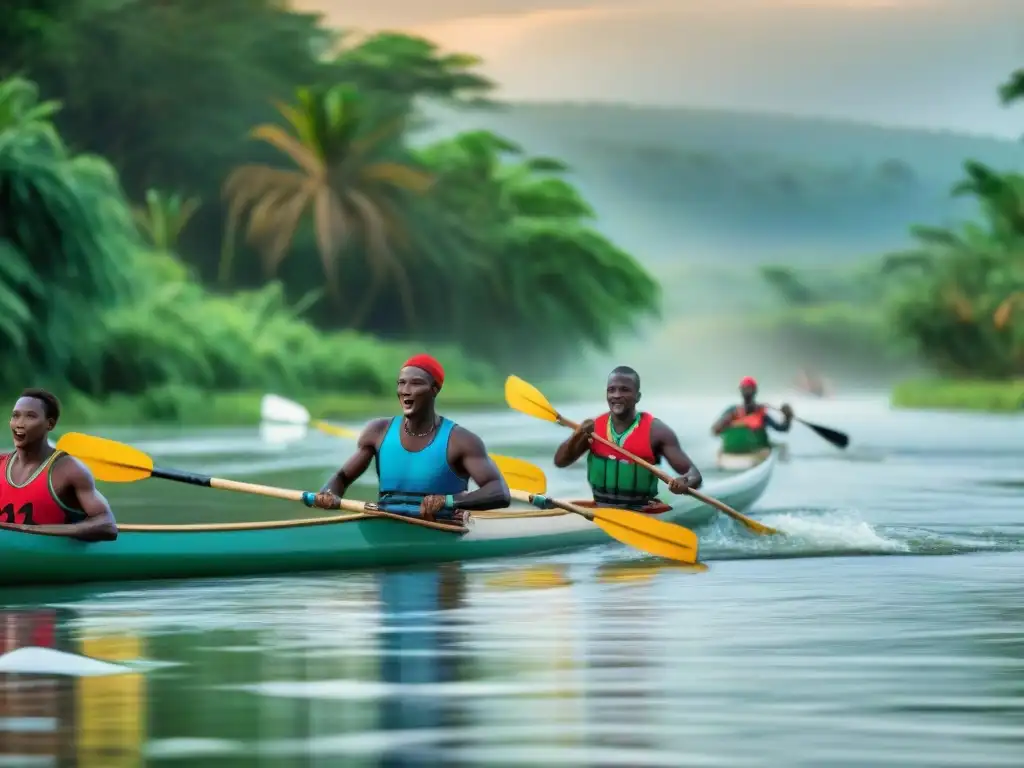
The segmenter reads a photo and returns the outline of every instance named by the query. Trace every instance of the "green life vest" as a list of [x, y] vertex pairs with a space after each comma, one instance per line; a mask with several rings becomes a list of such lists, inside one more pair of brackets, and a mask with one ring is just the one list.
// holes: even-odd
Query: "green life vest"
[[721, 433], [721, 451], [725, 453], [740, 454], [755, 453], [771, 446], [765, 423], [766, 417], [764, 406], [757, 406], [752, 413], [742, 413], [734, 420], [733, 424]]
[[740, 454], [754, 453], [770, 447], [770, 442], [766, 429], [756, 430], [744, 427], [733, 427], [721, 432], [721, 449], [723, 453]]
[[[658, 478], [646, 468], [619, 458], [613, 450], [602, 443], [593, 441], [587, 459], [587, 476], [595, 502], [603, 506], [631, 509], [641, 509], [658, 496]], [[605, 414], [595, 419], [595, 433], [601, 436], [651, 464], [658, 464], [660, 460], [655, 456], [651, 446], [651, 425], [654, 418], [648, 413], [639, 413], [633, 424], [621, 434], [617, 434], [611, 425], [610, 414]]]

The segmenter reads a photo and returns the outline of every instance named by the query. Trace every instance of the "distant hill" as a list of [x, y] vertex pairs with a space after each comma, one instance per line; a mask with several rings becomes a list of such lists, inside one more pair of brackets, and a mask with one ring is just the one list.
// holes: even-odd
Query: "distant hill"
[[1001, 168], [1024, 168], [1024, 145], [995, 138], [873, 126], [841, 121], [762, 114], [674, 108], [647, 108], [610, 104], [517, 103], [493, 112], [460, 112], [432, 107], [426, 111], [432, 122], [423, 139], [433, 139], [456, 130], [485, 128], [521, 143], [530, 154], [553, 154], [572, 164], [575, 181], [599, 210], [600, 227], [651, 265], [736, 265], [771, 262], [824, 264], [848, 261], [906, 244], [908, 225], [966, 217], [973, 212], [966, 201], [952, 199], [948, 191], [959, 178], [963, 161], [971, 157]]

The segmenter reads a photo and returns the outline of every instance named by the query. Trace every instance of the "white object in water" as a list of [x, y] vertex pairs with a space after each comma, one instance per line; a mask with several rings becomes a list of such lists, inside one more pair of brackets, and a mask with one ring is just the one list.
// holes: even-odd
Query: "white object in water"
[[309, 425], [312, 419], [308, 410], [302, 405], [273, 394], [265, 394], [261, 401], [261, 418], [266, 421], [302, 426]]
[[24, 647], [0, 656], [0, 673], [56, 675], [75, 677], [92, 677], [131, 673], [136, 671], [128, 667], [74, 654], [43, 647]]

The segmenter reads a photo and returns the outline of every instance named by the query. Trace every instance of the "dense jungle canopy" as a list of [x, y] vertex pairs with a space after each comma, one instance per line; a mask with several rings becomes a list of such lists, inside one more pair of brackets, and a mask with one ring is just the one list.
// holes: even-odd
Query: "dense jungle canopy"
[[[599, 231], [595, 211], [572, 182], [565, 162], [517, 145], [497, 132], [476, 130], [424, 140], [428, 102], [468, 111], [501, 109], [475, 55], [442, 51], [427, 40], [385, 31], [357, 39], [270, 0], [169, 0], [155, 4], [136, 0], [10, 1], [0, 22], [0, 341], [8, 355], [2, 384], [13, 389], [31, 378], [101, 397], [189, 387], [223, 391], [270, 388], [384, 393], [392, 386], [394, 367], [410, 349], [429, 344], [467, 386], [492, 387], [508, 372], [550, 374], [586, 349], [603, 349], [661, 314], [662, 287], [639, 261]], [[794, 322], [834, 327], [839, 316], [870, 325], [870, 345], [880, 335], [944, 373], [1024, 376], [1024, 177], [970, 161], [955, 194], [975, 196], [984, 217], [955, 227], [916, 227], [919, 249], [887, 257], [884, 268], [814, 281], [784, 268], [764, 272]], [[999, 92], [1007, 105], [1024, 95], [1024, 74], [1017, 72]]]
[[75, 0], [64, 3], [13, 3], [0, 21], [0, 160], [2, 339], [19, 365], [6, 367], [9, 387], [27, 371], [99, 395], [184, 383], [221, 390], [276, 385], [380, 390], [390, 386], [395, 364], [412, 344], [445, 345], [451, 366], [476, 382], [509, 370], [547, 370], [587, 347], [601, 347], [659, 311], [660, 287], [636, 260], [594, 229], [594, 214], [556, 158], [538, 157], [491, 132], [465, 132], [428, 144], [416, 141], [423, 99], [487, 109], [493, 85], [477, 73], [477, 57], [440, 51], [427, 40], [386, 32], [356, 40], [268, 0], [193, 1]]

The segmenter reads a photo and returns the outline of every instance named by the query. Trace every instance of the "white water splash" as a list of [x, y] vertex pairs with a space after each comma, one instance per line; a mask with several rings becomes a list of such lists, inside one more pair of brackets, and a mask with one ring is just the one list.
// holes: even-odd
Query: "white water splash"
[[767, 524], [784, 531], [789, 539], [802, 541], [812, 548], [825, 548], [848, 549], [859, 551], [895, 552], [909, 552], [909, 546], [905, 543], [882, 535], [870, 524], [853, 512], [837, 512], [822, 515], [806, 516], [790, 513], [763, 518]]
[[758, 520], [782, 532], [783, 536], [754, 536], [737, 530], [735, 523], [726, 528], [720, 528], [704, 540], [709, 548], [762, 555], [766, 557], [858, 553], [889, 554], [908, 553], [912, 550], [907, 542], [886, 536], [852, 510], [837, 510], [824, 513], [817, 511], [791, 511], [758, 515]]

